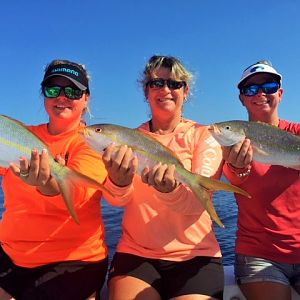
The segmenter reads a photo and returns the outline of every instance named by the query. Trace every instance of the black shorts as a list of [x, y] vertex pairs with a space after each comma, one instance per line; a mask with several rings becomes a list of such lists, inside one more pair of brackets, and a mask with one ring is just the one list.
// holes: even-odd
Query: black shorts
[[0, 246], [0, 286], [17, 300], [71, 300], [85, 300], [96, 291], [99, 300], [100, 291], [105, 281], [108, 264], [108, 258], [99, 262], [94, 263], [79, 261], [70, 261], [54, 263], [34, 268], [27, 268], [16, 266]]
[[183, 295], [196, 294], [201, 294], [210, 296], [219, 299], [223, 299], [224, 279], [224, 271], [222, 262], [222, 258], [206, 257], [196, 257], [186, 261], [178, 262], [154, 259], [150, 259], [126, 253], [115, 253], [114, 257], [112, 261], [109, 273], [109, 280], [116, 276], [131, 276], [142, 280], [155, 288], [163, 299], [167, 299]]

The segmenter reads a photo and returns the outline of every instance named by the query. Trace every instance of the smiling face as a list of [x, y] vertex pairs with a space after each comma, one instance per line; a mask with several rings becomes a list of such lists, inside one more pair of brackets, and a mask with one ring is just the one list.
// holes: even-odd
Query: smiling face
[[[177, 116], [181, 117], [184, 100], [188, 96], [189, 88], [188, 86], [183, 86], [178, 89], [171, 89], [166, 84], [161, 88], [152, 88], [149, 86], [146, 87], [145, 92], [147, 98], [151, 109], [152, 115], [153, 116], [161, 117], [162, 119]], [[152, 79], [159, 78], [164, 79], [168, 79], [180, 81], [179, 79], [172, 77], [172, 74], [169, 68], [161, 67], [155, 71], [152, 75]]]
[[[246, 96], [242, 94], [239, 96], [242, 103], [246, 108], [248, 112], [250, 120], [260, 121], [264, 121], [278, 116], [278, 106], [281, 100], [283, 92], [283, 88], [279, 88], [275, 93], [271, 94], [266, 94], [263, 90], [259, 89], [257, 94], [253, 96]], [[248, 78], [243, 85], [244, 87], [254, 85], [260, 85], [264, 83], [271, 82], [276, 82], [275, 78], [271, 74], [265, 73], [259, 73]]]
[[[84, 93], [80, 99], [72, 100], [66, 97], [66, 96], [62, 90], [60, 94], [57, 98], [49, 98], [45, 97], [45, 108], [49, 116], [50, 124], [54, 122], [63, 123], [69, 123], [67, 124], [74, 123], [79, 124], [80, 121], [83, 114], [87, 108], [89, 98], [88, 94]], [[78, 89], [76, 85], [66, 78], [59, 76], [51, 78], [47, 82], [47, 86], [71, 87]]]

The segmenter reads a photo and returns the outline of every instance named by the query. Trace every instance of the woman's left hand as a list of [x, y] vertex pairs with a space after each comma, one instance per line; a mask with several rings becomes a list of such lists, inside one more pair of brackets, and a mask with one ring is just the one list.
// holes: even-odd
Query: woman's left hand
[[144, 169], [141, 175], [142, 181], [147, 184], [154, 187], [158, 191], [163, 193], [167, 193], [171, 192], [177, 188], [179, 184], [176, 180], [174, 176], [175, 172], [175, 165], [171, 165], [169, 166], [165, 164], [157, 163], [159, 164], [155, 165], [152, 169], [149, 169], [148, 167]]

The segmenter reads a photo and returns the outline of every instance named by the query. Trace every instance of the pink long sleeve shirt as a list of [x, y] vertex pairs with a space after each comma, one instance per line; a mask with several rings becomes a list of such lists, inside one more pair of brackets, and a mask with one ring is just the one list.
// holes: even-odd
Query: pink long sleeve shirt
[[[221, 257], [221, 252], [213, 230], [212, 222], [210, 217], [199, 201], [194, 195], [190, 188], [182, 184], [171, 193], [162, 193], [141, 182], [140, 176], [136, 175], [131, 186], [121, 188], [115, 185], [108, 179], [105, 184], [117, 197], [112, 198], [108, 195], [103, 195], [113, 205], [124, 206], [124, 213], [122, 226], [123, 232], [117, 248], [117, 252], [123, 252], [149, 258], [177, 261], [184, 261], [199, 256]], [[222, 154], [220, 147], [210, 134], [206, 127], [189, 120], [183, 119], [173, 132], [165, 135], [154, 134], [149, 131], [149, 123], [142, 124], [139, 129], [153, 137], [176, 153], [186, 169], [208, 177], [220, 177], [221, 170]]]

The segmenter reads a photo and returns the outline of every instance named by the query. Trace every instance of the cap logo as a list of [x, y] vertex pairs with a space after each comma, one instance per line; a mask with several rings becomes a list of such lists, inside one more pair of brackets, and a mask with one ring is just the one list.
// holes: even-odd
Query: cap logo
[[260, 70], [264, 70], [264, 67], [262, 66], [258, 66], [254, 67], [250, 69], [250, 73], [256, 72], [256, 71]]
[[51, 69], [51, 73], [62, 72], [69, 73], [74, 75], [78, 77], [79, 75], [80, 74], [76, 71], [71, 69], [65, 68], [56, 68], [52, 70]]

